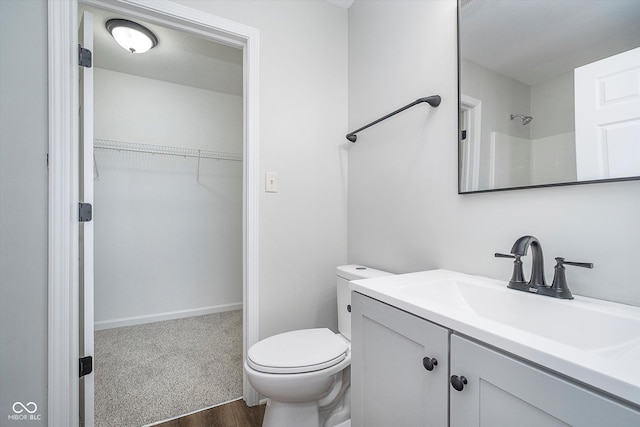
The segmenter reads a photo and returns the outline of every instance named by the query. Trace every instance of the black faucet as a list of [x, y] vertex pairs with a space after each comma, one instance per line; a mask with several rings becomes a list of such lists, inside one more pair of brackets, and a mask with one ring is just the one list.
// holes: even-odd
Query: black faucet
[[[542, 247], [538, 239], [533, 236], [524, 236], [517, 239], [511, 250], [511, 254], [518, 256], [525, 256], [530, 245], [532, 249], [532, 267], [530, 280], [527, 287], [536, 289], [547, 286], [544, 275], [544, 260]], [[531, 290], [531, 292], [537, 292], [532, 290]]]
[[[513, 245], [510, 255], [506, 254], [496, 253], [495, 256], [500, 257], [515, 258], [513, 274], [508, 286], [509, 288], [564, 299], [573, 299], [572, 294], [567, 285], [565, 273], [564, 265], [570, 265], [588, 268], [594, 268], [592, 263], [571, 262], [559, 257], [555, 258], [557, 262], [555, 269], [554, 279], [551, 286], [547, 286], [544, 275], [544, 265], [542, 248], [538, 239], [533, 236], [521, 236]], [[530, 280], [526, 282], [523, 274], [521, 257], [526, 255], [527, 251], [530, 246], [532, 247], [532, 270]]]
[[555, 257], [556, 265], [554, 269], [554, 277], [553, 282], [550, 288], [543, 293], [543, 294], [564, 299], [573, 299], [572, 293], [569, 289], [567, 284], [564, 265], [569, 265], [593, 269], [593, 263], [588, 263], [567, 261], [562, 257]]
[[[542, 248], [538, 239], [533, 236], [524, 236], [517, 239], [511, 250], [511, 255], [496, 253], [495, 257], [502, 257], [515, 258], [513, 274], [508, 286], [510, 288], [523, 291], [536, 292], [542, 287], [546, 287], [546, 283], [544, 275], [544, 265]], [[526, 283], [522, 270], [522, 264], [521, 257], [526, 255], [530, 245], [532, 248], [532, 268], [530, 280]]]

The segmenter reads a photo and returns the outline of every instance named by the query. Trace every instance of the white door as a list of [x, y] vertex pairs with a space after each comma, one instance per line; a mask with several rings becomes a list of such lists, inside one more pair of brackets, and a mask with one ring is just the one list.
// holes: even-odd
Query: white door
[[[93, 220], [80, 222], [79, 232], [80, 240], [80, 314], [80, 346], [79, 353], [81, 358], [90, 356], [93, 360], [94, 352], [94, 284], [93, 253], [94, 233]], [[80, 66], [79, 74], [80, 78], [80, 110], [79, 163], [80, 167], [79, 176], [79, 194], [81, 202], [93, 205], [93, 169], [94, 165], [93, 154], [93, 67]], [[80, 378], [80, 424], [87, 427], [94, 427], [94, 376], [93, 372]], [[79, 30], [79, 44], [85, 49], [93, 52], [93, 16], [87, 12], [83, 12]]]
[[587, 180], [640, 176], [640, 48], [636, 48], [575, 69], [575, 112], [577, 177], [578, 181]]

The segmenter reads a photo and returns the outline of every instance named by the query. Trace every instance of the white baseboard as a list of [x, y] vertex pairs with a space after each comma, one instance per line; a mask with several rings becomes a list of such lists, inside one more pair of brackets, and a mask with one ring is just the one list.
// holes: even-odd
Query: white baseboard
[[127, 326], [137, 325], [175, 319], [205, 315], [215, 313], [237, 310], [241, 310], [243, 307], [242, 303], [229, 304], [193, 309], [161, 313], [149, 315], [131, 317], [111, 320], [99, 321], [94, 323], [94, 330], [101, 330]]

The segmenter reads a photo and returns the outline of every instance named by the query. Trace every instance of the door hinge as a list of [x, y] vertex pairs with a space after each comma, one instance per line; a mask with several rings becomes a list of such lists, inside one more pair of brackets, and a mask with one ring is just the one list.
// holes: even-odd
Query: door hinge
[[87, 356], [79, 359], [79, 376], [82, 377], [91, 373], [92, 373], [93, 367], [93, 361], [92, 356]]
[[90, 68], [92, 67], [92, 52], [89, 50], [84, 48], [80, 45], [78, 45], [79, 59], [79, 66]]
[[90, 222], [92, 219], [92, 205], [88, 203], [79, 203], [79, 221], [82, 222]]

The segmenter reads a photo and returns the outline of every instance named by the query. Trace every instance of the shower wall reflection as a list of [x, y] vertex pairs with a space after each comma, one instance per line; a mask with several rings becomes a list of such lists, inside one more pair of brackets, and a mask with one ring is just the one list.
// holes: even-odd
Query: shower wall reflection
[[[462, 60], [461, 67], [462, 92], [482, 101], [482, 114], [480, 126], [479, 165], [477, 189], [515, 187], [573, 181], [577, 180], [575, 156], [574, 100], [573, 70], [553, 79], [532, 85], [528, 85], [466, 60]], [[536, 118], [523, 127], [523, 120], [510, 118], [516, 112], [522, 116], [531, 116]]]
[[525, 0], [514, 2], [494, 0], [460, 1], [460, 125], [459, 192], [465, 192], [618, 179], [640, 179], [640, 79], [640, 2], [636, 1]]

